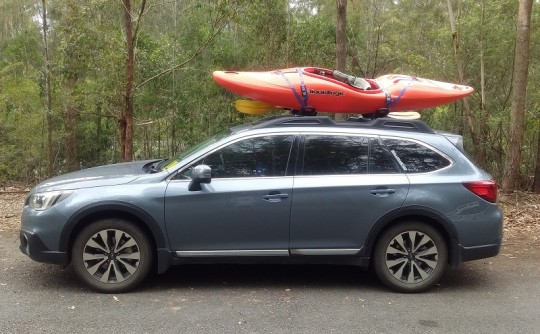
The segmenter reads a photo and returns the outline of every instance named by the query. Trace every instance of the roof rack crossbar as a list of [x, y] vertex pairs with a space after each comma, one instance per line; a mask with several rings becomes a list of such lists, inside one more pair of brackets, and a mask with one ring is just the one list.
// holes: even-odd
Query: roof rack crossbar
[[299, 127], [308, 126], [339, 126], [353, 128], [372, 128], [414, 132], [427, 133], [435, 133], [435, 131], [422, 121], [418, 120], [399, 120], [388, 118], [378, 118], [373, 120], [358, 118], [360, 119], [351, 119], [344, 121], [335, 121], [327, 116], [270, 116], [253, 123], [253, 128], [268, 128], [280, 126], [295, 126]]

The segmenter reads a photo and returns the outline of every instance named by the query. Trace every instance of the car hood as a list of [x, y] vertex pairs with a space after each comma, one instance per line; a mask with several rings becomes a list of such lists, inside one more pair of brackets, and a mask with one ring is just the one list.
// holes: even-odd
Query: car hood
[[144, 166], [156, 160], [147, 160], [143, 161], [139, 161], [100, 166], [81, 170], [60, 175], [44, 181], [36, 186], [34, 190], [38, 192], [60, 190], [70, 190], [91, 187], [96, 187], [117, 185], [129, 183], [146, 173]]

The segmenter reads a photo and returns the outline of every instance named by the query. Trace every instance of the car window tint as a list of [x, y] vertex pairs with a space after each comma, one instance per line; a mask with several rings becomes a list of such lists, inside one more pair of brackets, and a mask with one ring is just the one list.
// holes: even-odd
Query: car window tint
[[303, 167], [303, 175], [327, 175], [350, 174], [364, 174], [368, 172], [369, 138], [350, 136], [333, 136], [311, 135], [305, 137]]
[[428, 147], [412, 141], [397, 139], [384, 139], [385, 143], [392, 153], [399, 161], [407, 173], [422, 173], [434, 171], [448, 166], [452, 163], [446, 158], [437, 152]]
[[293, 140], [293, 136], [266, 136], [242, 140], [229, 145], [207, 156], [193, 165], [205, 164], [212, 168], [212, 178], [250, 177], [261, 176], [285, 176], [286, 174], [289, 157]]
[[387, 174], [400, 173], [401, 171], [395, 159], [392, 157], [390, 152], [381, 145], [377, 139], [373, 138], [370, 143], [369, 168], [369, 174]]

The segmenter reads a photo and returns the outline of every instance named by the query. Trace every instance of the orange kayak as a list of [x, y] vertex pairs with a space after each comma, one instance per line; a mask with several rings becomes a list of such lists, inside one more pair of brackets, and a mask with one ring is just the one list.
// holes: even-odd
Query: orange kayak
[[216, 82], [225, 88], [237, 94], [281, 108], [302, 111], [309, 111], [339, 113], [356, 113], [365, 114], [377, 112], [383, 110], [395, 112], [415, 110], [433, 107], [449, 103], [460, 99], [470, 94], [474, 91], [472, 87], [437, 81], [410, 76], [390, 74], [373, 79], [363, 79], [347, 75], [340, 72], [326, 69], [309, 67], [259, 72], [216, 71], [212, 75]]

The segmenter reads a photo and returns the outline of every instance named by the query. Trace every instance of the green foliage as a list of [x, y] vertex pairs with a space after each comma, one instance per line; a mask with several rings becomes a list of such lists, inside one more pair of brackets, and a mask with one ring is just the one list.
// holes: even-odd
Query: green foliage
[[40, 145], [39, 136], [33, 135], [41, 133], [43, 111], [41, 101], [41, 73], [35, 66], [42, 61], [38, 44], [40, 40], [38, 30], [28, 26], [19, 34], [10, 39], [10, 43], [0, 43], [3, 47], [0, 52], [0, 109], [0, 180], [19, 180], [23, 178], [27, 180], [33, 180], [34, 170], [38, 168], [41, 162], [39, 149]]
[[[220, 69], [241, 70], [261, 70], [300, 66], [334, 67], [336, 63], [336, 0], [194, 0], [158, 1], [150, 0], [140, 22], [136, 48], [134, 143], [135, 158], [150, 158], [170, 156], [221, 129], [257, 118], [235, 112], [233, 103], [237, 96], [219, 87], [211, 78], [212, 71]], [[84, 167], [119, 161], [118, 120], [122, 109], [125, 74], [125, 38], [122, 28], [122, 2], [102, 0], [49, 0], [49, 33], [52, 86], [52, 135], [55, 173], [65, 171], [65, 113], [68, 106], [75, 109], [77, 155], [78, 165]], [[458, 81], [446, 1], [410, 0], [349, 0], [347, 21], [348, 55], [347, 67], [351, 74], [370, 77], [391, 73], [401, 73], [453, 82]], [[39, 4], [29, 0], [4, 0], [0, 5], [0, 180], [34, 181], [43, 178], [46, 167], [46, 121], [43, 46]], [[472, 124], [479, 130], [486, 159], [486, 169], [497, 177], [502, 173], [504, 157], [509, 148], [507, 143], [517, 4], [516, 0], [453, 0], [465, 80], [477, 90], [469, 99], [473, 114]], [[522, 173], [523, 186], [528, 187], [533, 171], [540, 127], [540, 4], [535, 1], [532, 21], [531, 54]], [[468, 151], [477, 152], [471, 145], [469, 127], [465, 119], [462, 101], [424, 112], [423, 117], [433, 127], [464, 134]], [[485, 70], [485, 106], [481, 101], [481, 54]], [[185, 65], [177, 67], [201, 50], [200, 54]], [[134, 0], [133, 9], [140, 8], [141, 0]]]
[[0, 116], [0, 144], [0, 170], [1, 180], [11, 180], [36, 181], [39, 176], [39, 170], [42, 166], [43, 162], [40, 155], [40, 142], [35, 141], [36, 136], [29, 136], [28, 134], [36, 133], [41, 133], [42, 129], [42, 119], [39, 114], [17, 111], [11, 111]]

